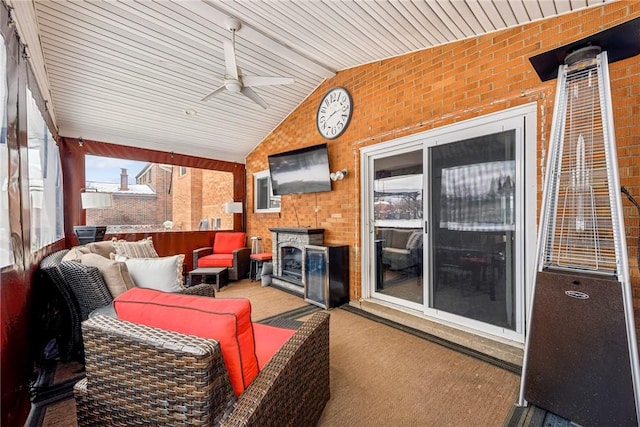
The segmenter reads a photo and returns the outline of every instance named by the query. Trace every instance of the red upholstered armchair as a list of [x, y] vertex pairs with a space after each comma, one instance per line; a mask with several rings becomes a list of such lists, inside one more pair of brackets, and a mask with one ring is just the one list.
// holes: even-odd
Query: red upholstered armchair
[[249, 271], [250, 259], [250, 248], [246, 246], [246, 234], [243, 232], [219, 232], [214, 235], [214, 239], [212, 247], [206, 247], [197, 249], [193, 251], [193, 268], [228, 268], [228, 274], [229, 280], [238, 280], [247, 276]]

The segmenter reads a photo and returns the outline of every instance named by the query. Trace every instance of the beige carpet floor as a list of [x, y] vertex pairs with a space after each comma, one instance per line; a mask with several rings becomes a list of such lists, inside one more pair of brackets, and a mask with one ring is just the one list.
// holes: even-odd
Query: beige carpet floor
[[258, 321], [279, 314], [308, 305], [303, 298], [277, 289], [270, 286], [261, 286], [261, 281], [252, 281], [245, 279], [222, 287], [216, 294], [216, 298], [247, 298], [251, 301], [252, 315], [252, 321]]
[[[519, 381], [518, 376], [500, 368], [342, 309], [330, 309], [331, 397], [318, 424], [323, 427], [342, 426], [501, 426], [517, 397]], [[261, 287], [259, 282], [243, 280], [222, 288], [216, 297], [221, 298], [248, 297], [252, 302], [252, 316], [255, 321], [308, 305], [302, 298], [271, 287]], [[76, 426], [75, 405], [72, 398], [50, 406], [42, 421], [42, 426]]]
[[320, 419], [319, 426], [501, 426], [517, 398], [519, 383], [519, 376], [502, 369], [391, 327], [340, 309], [332, 309], [330, 324], [331, 378], [331, 398]]

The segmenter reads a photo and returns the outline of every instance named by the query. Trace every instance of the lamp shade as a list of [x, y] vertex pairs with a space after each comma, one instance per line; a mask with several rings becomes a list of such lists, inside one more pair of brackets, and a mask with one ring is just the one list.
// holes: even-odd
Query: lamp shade
[[81, 203], [83, 209], [105, 209], [112, 208], [112, 195], [109, 193], [85, 192], [81, 194]]
[[242, 202], [229, 202], [224, 204], [225, 212], [228, 213], [243, 213], [243, 206]]

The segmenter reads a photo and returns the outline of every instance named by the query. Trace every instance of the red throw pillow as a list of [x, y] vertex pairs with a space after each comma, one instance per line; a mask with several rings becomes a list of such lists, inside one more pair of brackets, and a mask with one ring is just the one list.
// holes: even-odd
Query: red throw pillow
[[150, 289], [134, 288], [118, 296], [114, 301], [115, 310], [120, 319], [149, 326], [204, 338], [216, 339], [219, 343], [232, 385], [237, 397], [242, 393], [259, 372], [251, 320], [251, 307], [248, 299], [222, 299], [162, 292]]
[[221, 232], [215, 234], [214, 238], [213, 249], [213, 253], [216, 254], [220, 253], [225, 254], [231, 253], [236, 249], [245, 247], [246, 234], [243, 232]]

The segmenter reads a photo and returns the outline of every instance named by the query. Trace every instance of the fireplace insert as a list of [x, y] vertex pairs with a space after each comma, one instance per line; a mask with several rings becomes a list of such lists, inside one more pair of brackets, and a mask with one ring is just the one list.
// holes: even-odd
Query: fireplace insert
[[302, 287], [302, 251], [298, 248], [291, 246], [282, 246], [280, 255], [281, 263], [281, 278]]

